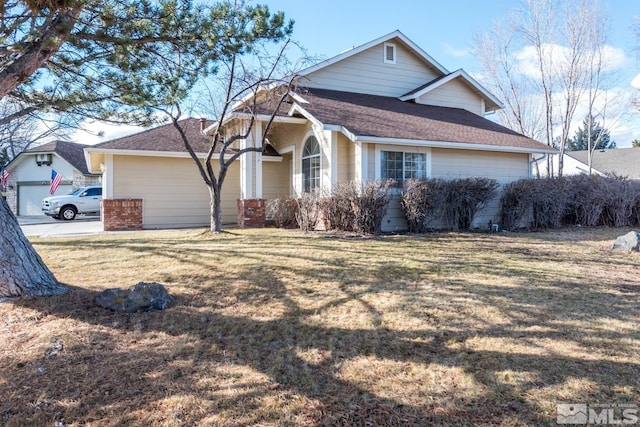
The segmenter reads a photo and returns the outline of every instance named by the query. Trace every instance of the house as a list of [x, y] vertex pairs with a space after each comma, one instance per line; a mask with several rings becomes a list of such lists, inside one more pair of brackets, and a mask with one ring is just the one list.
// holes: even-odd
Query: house
[[[631, 179], [640, 179], [640, 148], [631, 147], [633, 148], [619, 148], [604, 150], [597, 150], [592, 153], [592, 173], [596, 173], [601, 175], [608, 174], [624, 177]], [[578, 151], [567, 152], [565, 158], [570, 157], [586, 165], [586, 173], [588, 173], [588, 150]]]
[[6, 196], [9, 207], [15, 215], [42, 215], [41, 204], [43, 198], [50, 196], [49, 192], [52, 169], [61, 174], [63, 178], [55, 194], [67, 194], [78, 188], [83, 186], [99, 184], [101, 179], [101, 173], [89, 173], [84, 156], [84, 149], [87, 145], [64, 141], [54, 141], [23, 151], [5, 167], [9, 174], [6, 190]]
[[[295, 89], [280, 108], [267, 136], [270, 148], [267, 152], [243, 155], [229, 171], [223, 196], [223, 221], [264, 225], [264, 202], [275, 197], [296, 197], [307, 191], [330, 191], [336, 184], [354, 181], [359, 182], [392, 178], [399, 182], [412, 178], [490, 177], [504, 183], [532, 176], [533, 159], [557, 152], [551, 148], [488, 120], [483, 116], [503, 107], [497, 99], [462, 69], [451, 73], [398, 30], [301, 71], [298, 76]], [[103, 172], [103, 218], [106, 230], [122, 215], [130, 217], [133, 229], [209, 224], [209, 195], [188, 155], [177, 139], [177, 132], [164, 127], [85, 149], [90, 172]], [[271, 113], [269, 97], [264, 96], [253, 131], [239, 146], [262, 146], [262, 130]], [[232, 132], [245, 126], [248, 119], [241, 104], [223, 123], [216, 123], [203, 130], [209, 134], [219, 126]], [[397, 202], [389, 211], [383, 225], [383, 231], [399, 230], [406, 226]], [[186, 132], [199, 132], [198, 120], [192, 119], [183, 122]], [[496, 220], [497, 208], [494, 204], [479, 221]]]

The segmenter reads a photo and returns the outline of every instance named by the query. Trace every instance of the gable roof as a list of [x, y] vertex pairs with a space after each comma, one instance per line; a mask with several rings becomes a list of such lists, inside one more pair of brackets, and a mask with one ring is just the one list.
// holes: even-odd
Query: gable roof
[[322, 61], [299, 72], [297, 74], [302, 77], [353, 56], [368, 49], [377, 45], [391, 40], [397, 38], [408, 48], [412, 51], [430, 67], [436, 70], [443, 75], [449, 74], [448, 70], [429, 55], [400, 31], [397, 30], [362, 45], [355, 47], [329, 59]]
[[[112, 150], [166, 152], [186, 152], [183, 141], [178, 131], [171, 122], [169, 123], [137, 133], [101, 143], [90, 147], [92, 151]], [[209, 139], [201, 133], [201, 126], [200, 119], [193, 118], [189, 118], [179, 121], [179, 123], [192, 145], [196, 152], [204, 153], [208, 151], [209, 147]]]
[[493, 111], [504, 108], [504, 104], [500, 101], [467, 73], [462, 68], [454, 72], [444, 75], [427, 83], [398, 98], [402, 101], [415, 101], [420, 97], [453, 80], [459, 78], [477, 94], [485, 99], [485, 111]]
[[84, 148], [90, 147], [89, 145], [60, 140], [51, 142], [27, 150], [23, 153], [32, 154], [42, 154], [55, 153], [70, 164], [76, 169], [85, 175], [91, 174], [88, 169], [84, 157]]
[[[640, 148], [617, 148], [606, 150], [598, 150], [593, 153], [592, 160], [592, 168], [603, 173], [614, 174], [632, 179], [640, 179]], [[588, 150], [582, 150], [580, 151], [574, 151], [566, 152], [567, 155], [583, 163], [588, 165]]]
[[[340, 130], [353, 141], [389, 143], [419, 144], [423, 146], [520, 152], [555, 153], [554, 149], [482, 117], [463, 109], [434, 106], [401, 101], [397, 98], [319, 89], [308, 89], [303, 93], [298, 93], [308, 102], [303, 104], [296, 102], [283, 106], [279, 114], [297, 115], [302, 116], [328, 129]], [[263, 105], [264, 112], [268, 111], [268, 105]]]

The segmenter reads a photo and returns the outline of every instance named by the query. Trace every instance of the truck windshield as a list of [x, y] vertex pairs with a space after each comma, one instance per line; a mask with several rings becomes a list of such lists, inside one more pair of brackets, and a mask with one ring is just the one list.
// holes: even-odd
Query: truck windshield
[[78, 196], [85, 190], [85, 187], [81, 187], [69, 194], [69, 195]]

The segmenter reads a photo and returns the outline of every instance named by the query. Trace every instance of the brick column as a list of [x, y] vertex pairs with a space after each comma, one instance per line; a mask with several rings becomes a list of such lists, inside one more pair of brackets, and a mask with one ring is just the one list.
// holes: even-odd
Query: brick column
[[251, 228], [260, 228], [265, 226], [266, 218], [266, 199], [237, 199], [238, 213], [238, 226], [242, 228], [248, 227]]
[[142, 210], [142, 199], [103, 199], [101, 203], [101, 212], [104, 229], [104, 231], [130, 231], [143, 229]]

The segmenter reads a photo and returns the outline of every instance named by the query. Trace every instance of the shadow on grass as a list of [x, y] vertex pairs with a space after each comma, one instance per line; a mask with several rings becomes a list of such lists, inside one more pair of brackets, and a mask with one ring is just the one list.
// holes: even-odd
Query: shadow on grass
[[[208, 424], [212, 414], [219, 413], [244, 425], [267, 423], [322, 425], [472, 425], [487, 424], [554, 425], [556, 416], [530, 396], [580, 379], [593, 386], [579, 397], [594, 402], [636, 403], [640, 395], [636, 379], [640, 376], [639, 364], [618, 361], [614, 355], [606, 358], [571, 356], [560, 348], [536, 348], [542, 341], [599, 348], [619, 341], [638, 342], [638, 330], [611, 330], [595, 324], [592, 330], [581, 330], [575, 323], [592, 319], [615, 319], [637, 324], [638, 294], [634, 287], [624, 298], [589, 284], [582, 284], [551, 271], [534, 271], [517, 263], [502, 270], [504, 277], [531, 282], [531, 286], [505, 285], [498, 287], [449, 276], [462, 269], [489, 274], [493, 267], [480, 262], [473, 263], [451, 256], [413, 268], [394, 258], [379, 263], [357, 262], [358, 250], [346, 253], [325, 239], [295, 239], [300, 248], [322, 250], [322, 260], [299, 252], [281, 255], [281, 259], [304, 258], [316, 265], [299, 267], [282, 262], [259, 269], [247, 267], [217, 286], [208, 274], [190, 277], [189, 282], [202, 285], [177, 295], [177, 304], [164, 312], [132, 314], [111, 313], [93, 305], [94, 291], [70, 286], [72, 292], [64, 296], [16, 302], [18, 306], [38, 311], [41, 315], [74, 320], [93, 326], [79, 332], [58, 331], [66, 349], [54, 358], [43, 357], [0, 368], [1, 378], [8, 384], [27, 384], [34, 417], [24, 422], [64, 418], [80, 424], [107, 420], [113, 424], [142, 424], [140, 412], [158, 412], [149, 422], [163, 424]], [[385, 392], [387, 384], [376, 386], [366, 381], [370, 373], [354, 380], [344, 373], [351, 362], [364, 359], [373, 367], [381, 361], [438, 368], [459, 368], [475, 382], [480, 393], [441, 389], [423, 389], [421, 398]], [[186, 252], [141, 241], [126, 241], [131, 253], [152, 254], [210, 270], [210, 251], [196, 243]], [[386, 326], [385, 311], [369, 301], [374, 294], [397, 295], [412, 318], [432, 320], [432, 327], [408, 328]], [[281, 278], [290, 275], [310, 282], [309, 286], [296, 288], [296, 292], [309, 292], [309, 300], [323, 283], [336, 282], [341, 296], [306, 308]], [[349, 304], [360, 305], [371, 324], [330, 326], [315, 318], [320, 313]], [[173, 412], [163, 418], [161, 411], [170, 399], [181, 399], [200, 408]], [[254, 263], [264, 262], [264, 256], [228, 249], [216, 256], [244, 257]], [[474, 311], [470, 300], [494, 309], [500, 316], [499, 322]], [[256, 316], [244, 309], [264, 305], [275, 308], [271, 315]], [[0, 411], [11, 419], [13, 398], [0, 399]], [[552, 255], [522, 250], [518, 256], [549, 261]], [[500, 342], [516, 342], [532, 351], [500, 349]], [[380, 373], [385, 384], [403, 380], [397, 372]], [[95, 250], [104, 243], [78, 240], [78, 244]], [[501, 377], [507, 371], [523, 380], [508, 383]], [[249, 285], [232, 288], [234, 280], [242, 280]], [[462, 309], [465, 314], [455, 318], [444, 317]], [[365, 268], [368, 275], [360, 278], [353, 272]], [[428, 378], [413, 377], [411, 383], [428, 382]], [[215, 379], [218, 383], [206, 385], [207, 378]], [[492, 341], [494, 346], [472, 345]], [[393, 244], [393, 239], [383, 240], [382, 245]], [[271, 404], [276, 412], [264, 409]]]

